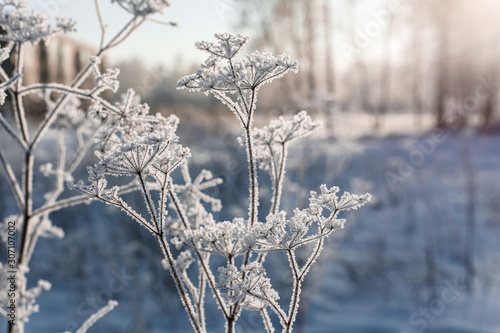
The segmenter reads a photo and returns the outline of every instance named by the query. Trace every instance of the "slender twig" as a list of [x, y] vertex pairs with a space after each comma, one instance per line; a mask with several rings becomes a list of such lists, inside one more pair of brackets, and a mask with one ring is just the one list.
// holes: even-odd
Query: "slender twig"
[[[255, 154], [254, 149], [252, 127], [251, 121], [253, 114], [253, 108], [249, 112], [249, 116], [247, 124], [245, 128], [247, 152], [248, 158], [249, 168], [250, 190], [249, 217], [249, 223], [252, 227], [257, 220], [258, 216], [258, 183], [256, 165]], [[253, 106], [254, 93], [252, 92], [252, 104]]]
[[246, 124], [240, 109], [238, 105], [231, 100], [230, 98], [223, 94], [219, 92], [215, 91], [213, 91], [214, 96], [227, 105], [232, 112], [238, 117], [242, 126], [245, 126]]
[[73, 173], [75, 169], [76, 169], [88, 152], [93, 145], [95, 136], [99, 133], [106, 123], [102, 123], [87, 139], [87, 140], [84, 144], [80, 146], [78, 150], [66, 169], [66, 172], [71, 173]]
[[117, 302], [113, 300], [109, 300], [107, 305], [98, 311], [86, 320], [83, 324], [76, 332], [77, 333], [86, 333], [88, 329], [94, 325], [96, 321], [97, 321], [103, 317], [114, 308], [114, 307], [119, 304]]
[[[226, 319], [230, 317], [230, 312], [229, 312], [225, 303], [223, 300], [219, 290], [216, 286], [215, 280], [213, 275], [210, 269], [208, 264], [199, 249], [193, 247], [203, 271], [206, 275], [211, 289], [218, 303], [221, 308]], [[191, 229], [186, 215], [181, 205], [177, 196], [173, 190], [172, 186], [169, 186], [169, 195], [174, 205], [176, 211], [184, 226], [187, 231]]]
[[272, 333], [274, 332], [274, 328], [266, 308], [262, 308], [260, 311], [263, 322], [267, 333]]
[[155, 226], [158, 233], [162, 232], [158, 219], [156, 215], [156, 210], [152, 201], [150, 194], [143, 176], [142, 171], [138, 173], [138, 177], [140, 182], [142, 193], [145, 199], [146, 203], [147, 209]]
[[23, 138], [19, 137], [19, 136], [9, 124], [0, 112], [0, 123], [9, 135], [24, 149], [22, 150], [27, 150], [28, 148], [27, 143]]
[[279, 210], [280, 203], [281, 199], [282, 189], [283, 180], [284, 180], [285, 171], [287, 155], [286, 142], [281, 142], [281, 151], [280, 166], [277, 179], [276, 180], [274, 191], [274, 195], [272, 201], [272, 214], [276, 214]]
[[279, 304], [273, 299], [265, 294], [263, 295], [266, 296], [266, 300], [268, 301], [271, 308], [279, 318], [280, 319], [280, 323], [284, 326], [286, 325], [287, 317], [286, 313], [282, 310]]
[[[40, 207], [32, 212], [33, 217], [43, 214], [48, 213], [65, 208], [85, 203], [98, 198], [90, 198], [87, 194], [79, 195], [57, 201], [52, 204]], [[127, 185], [122, 186], [118, 192], [119, 195], [129, 193], [140, 189], [140, 184], [139, 186], [135, 181]]]
[[288, 314], [287, 316], [286, 325], [283, 330], [283, 332], [291, 332], [293, 326], [293, 322], [296, 316], [298, 309], [298, 303], [300, 295], [301, 289], [301, 279], [299, 275], [299, 271], [295, 256], [295, 252], [288, 250], [287, 253], [289, 260], [291, 268], [292, 266], [293, 278], [293, 291]]
[[22, 191], [17, 181], [14, 173], [11, 167], [3, 153], [3, 152], [0, 148], [0, 162], [2, 165], [4, 169], [10, 184], [17, 203], [19, 208], [20, 208], [21, 210], [24, 205], [24, 200]]
[[106, 49], [113, 48], [122, 43], [138, 28], [146, 21], [146, 17], [143, 17], [137, 22], [134, 21], [129, 30], [125, 32], [118, 38], [109, 43]]
[[176, 27], [178, 24], [176, 22], [170, 21], [162, 21], [158, 20], [148, 17], [147, 20], [148, 21], [158, 24], [167, 26], [171, 26]]
[[11, 88], [22, 76], [22, 74], [20, 73], [18, 73], [11, 78], [8, 78], [8, 76], [6, 81], [0, 84], [0, 89], [4, 89], [3, 90]]
[[304, 277], [308, 272], [310, 268], [315, 261], [319, 256], [321, 252], [324, 242], [324, 237], [323, 237], [318, 240], [318, 241], [311, 255], [308, 259], [307, 261], [302, 268], [299, 274], [299, 278], [303, 280]]
[[96, 198], [107, 204], [112, 205], [121, 209], [129, 215], [134, 219], [141, 225], [143, 226], [151, 232], [156, 235], [158, 234], [158, 231], [149, 223], [138, 213], [121, 200], [117, 201], [112, 201], [107, 199], [100, 196], [98, 198], [96, 195]]
[[29, 143], [29, 131], [24, 108], [22, 97], [19, 93], [22, 88], [23, 81], [22, 79], [22, 75], [24, 67], [24, 47], [22, 43], [17, 43], [16, 54], [16, 58], [15, 73], [20, 75], [15, 84], [15, 88], [13, 92], [14, 97], [13, 100], [19, 127], [24, 141]]
[[[57, 198], [64, 190], [64, 184], [66, 172], [65, 173], [66, 155], [67, 149], [64, 140], [64, 135], [62, 131], [58, 129], [57, 136], [57, 141], [59, 154], [58, 159], [58, 163], [57, 168], [55, 173], [56, 181], [53, 189], [44, 196], [47, 197], [44, 206], [48, 204], [53, 203]], [[44, 220], [48, 218], [48, 214], [43, 214], [45, 215], [40, 217], [38, 223], [33, 227], [33, 231], [30, 236], [28, 243], [27, 262], [29, 262], [37, 241], [39, 234], [40, 229], [43, 224]]]
[[30, 150], [28, 150], [25, 155], [24, 185], [24, 196], [23, 225], [21, 235], [20, 248], [20, 252], [18, 260], [18, 264], [24, 264], [26, 260], [25, 254], [27, 253], [28, 246], [27, 241], [29, 236], [31, 216], [32, 210], [32, 201], [33, 179], [33, 173], [34, 157]]
[[182, 279], [186, 285], [187, 289], [190, 293], [192, 298], [195, 299], [199, 298], [198, 297], [198, 290], [194, 285], [187, 273], [186, 271], [182, 271], [181, 275]]
[[99, 0], [95, 0], [95, 6], [99, 22], [101, 30], [101, 36], [100, 45], [100, 49], [102, 49], [104, 48], [105, 38], [107, 27], [107, 26], [104, 22], [100, 6], [100, 4]]
[[191, 302], [187, 294], [183, 284], [180, 276], [175, 265], [175, 261], [168, 245], [164, 237], [162, 237], [158, 234], [158, 238], [160, 242], [164, 255], [168, 262], [170, 266], [170, 271], [175, 283], [182, 302], [187, 312], [194, 330], [199, 333], [203, 333], [203, 331], [199, 324], [198, 318], [196, 316]]
[[203, 271], [199, 271], [198, 278], [199, 279], [198, 290], [199, 291], [198, 296], [197, 302], [198, 314], [201, 327], [202, 326], [203, 330], [206, 330], [206, 322], [205, 315], [204, 302], [206, 291], [206, 275]]

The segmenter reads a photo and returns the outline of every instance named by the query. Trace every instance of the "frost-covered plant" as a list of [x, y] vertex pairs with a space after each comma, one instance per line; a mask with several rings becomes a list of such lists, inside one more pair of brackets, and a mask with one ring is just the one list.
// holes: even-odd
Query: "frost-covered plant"
[[[319, 193], [312, 191], [309, 206], [304, 209], [296, 209], [288, 219], [285, 211], [279, 211], [288, 145], [294, 141], [313, 132], [320, 124], [311, 120], [304, 110], [292, 118], [281, 117], [262, 129], [252, 127], [259, 89], [265, 83], [298, 69], [298, 63], [286, 55], [274, 56], [270, 54], [256, 52], [249, 55], [237, 57], [249, 39], [240, 35], [216, 34], [217, 43], [199, 42], [195, 46], [210, 55], [196, 73], [179, 79], [178, 87], [213, 95], [225, 104], [235, 114], [243, 129], [249, 169], [249, 198], [248, 217], [236, 217], [231, 221], [216, 222], [204, 203], [209, 204], [214, 212], [221, 209], [221, 202], [202, 191], [220, 183], [221, 179], [214, 179], [210, 172], [204, 170], [192, 181], [188, 168], [189, 150], [181, 146], [175, 133], [177, 125], [175, 118], [150, 117], [146, 114], [147, 108], [130, 108], [132, 96], [128, 96], [120, 106], [121, 112], [108, 114], [113, 115], [113, 131], [102, 137], [101, 150], [96, 152], [100, 161], [89, 170], [89, 184], [79, 183], [72, 186], [90, 197], [120, 208], [156, 237], [164, 255], [163, 266], [170, 271], [193, 328], [197, 332], [207, 332], [204, 298], [208, 287], [218, 304], [226, 323], [226, 332], [235, 332], [236, 322], [243, 310], [260, 311], [267, 332], [275, 331], [267, 309], [272, 310], [278, 318], [284, 332], [291, 332], [296, 317], [303, 280], [321, 252], [325, 237], [344, 226], [345, 220], [338, 217], [340, 212], [358, 208], [370, 200], [370, 194], [354, 195], [346, 192], [339, 199], [337, 187], [328, 188], [322, 184]], [[286, 312], [279, 303], [280, 297], [266, 273], [266, 254], [283, 252], [288, 256], [293, 279], [291, 302]], [[127, 203], [117, 187], [107, 188], [108, 176], [126, 177], [126, 184], [138, 184], [143, 196], [147, 217]], [[257, 164], [270, 174], [274, 193], [270, 212], [264, 221], [259, 221]], [[296, 249], [309, 244], [314, 246], [305, 264], [299, 264], [295, 256]], [[215, 270], [211, 261], [213, 255], [224, 257], [227, 263]], [[175, 184], [171, 173], [180, 168], [185, 184]], [[180, 252], [171, 251], [174, 244]], [[103, 111], [96, 107], [98, 115]]]
[[[360, 207], [370, 199], [369, 194], [359, 196], [345, 193], [339, 198], [339, 188], [322, 186], [320, 194], [312, 191], [309, 206], [304, 209], [295, 209], [290, 217], [279, 209], [286, 166], [287, 149], [290, 143], [313, 132], [320, 124], [311, 120], [304, 111], [291, 118], [281, 117], [262, 129], [254, 129], [252, 125], [257, 106], [257, 96], [261, 86], [292, 71], [297, 72], [299, 64], [288, 56], [256, 52], [243, 56], [238, 55], [249, 39], [240, 35], [216, 34], [216, 43], [198, 42], [195, 47], [210, 54], [198, 71], [179, 80], [178, 87], [213, 95], [227, 106], [236, 116], [244, 131], [243, 135], [248, 159], [249, 181], [248, 217], [235, 217], [230, 221], [216, 221], [210, 212], [222, 209], [221, 201], [204, 192], [222, 182], [205, 169], [193, 179], [188, 168], [189, 149], [181, 145], [176, 134], [178, 119], [174, 116], [149, 115], [149, 106], [141, 103], [133, 90], [128, 90], [119, 103], [111, 104], [102, 97], [104, 91], [117, 92], [119, 70], [99, 68], [101, 57], [105, 52], [121, 43], [135, 30], [154, 14], [160, 13], [169, 5], [166, 0], [113, 0], [133, 16], [130, 21], [109, 40], [105, 38], [107, 27], [100, 12], [99, 1], [95, 2], [102, 33], [99, 48], [70, 84], [42, 83], [27, 86], [23, 84], [23, 49], [27, 43], [37, 44], [41, 40], [49, 41], [52, 34], [74, 30], [74, 22], [58, 18], [53, 26], [45, 15], [27, 11], [24, 1], [9, 0], [0, 5], [0, 26], [3, 30], [0, 63], [12, 57], [15, 66], [11, 75], [0, 68], [0, 103], [4, 104], [8, 95], [15, 119], [15, 125], [0, 112], [0, 126], [16, 144], [22, 158], [22, 170], [15, 172], [4, 146], [0, 147], [0, 161], [18, 206], [19, 213], [4, 219], [0, 235], [3, 243], [10, 244], [12, 235], [9, 226], [14, 222], [17, 228], [15, 259], [0, 265], [0, 313], [8, 317], [8, 304], [16, 303], [16, 324], [7, 326], [9, 333], [22, 333], [30, 315], [38, 310], [36, 299], [42, 291], [51, 289], [49, 282], [41, 281], [28, 290], [27, 275], [31, 258], [39, 237], [64, 237], [63, 230], [51, 224], [50, 214], [63, 208], [97, 199], [122, 210], [154, 235], [164, 255], [163, 266], [170, 271], [193, 328], [197, 332], [207, 332], [204, 301], [208, 289], [212, 293], [225, 319], [227, 332], [235, 332], [236, 322], [243, 310], [260, 311], [267, 332], [275, 331], [268, 310], [272, 310], [279, 320], [283, 331], [290, 332], [296, 317], [303, 280], [321, 252], [325, 237], [344, 226], [345, 220], [338, 217], [340, 212]], [[266, 254], [282, 252], [288, 256], [293, 280], [290, 304], [286, 312], [267, 272]], [[80, 181], [70, 186], [82, 193], [61, 199], [65, 182], [73, 182], [74, 172], [93, 147], [100, 162], [89, 168], [88, 185]], [[273, 193], [271, 208], [264, 221], [259, 220], [259, 193], [257, 166], [270, 173]], [[47, 109], [44, 120], [29, 125], [24, 101], [30, 94], [42, 100]], [[41, 140], [55, 138], [58, 160], [39, 165]], [[47, 191], [34, 191], [34, 176], [38, 167], [42, 175], [53, 180], [53, 187]], [[144, 198], [145, 214], [124, 200], [124, 194], [138, 190]], [[117, 304], [111, 300], [108, 305], [89, 318], [77, 332], [83, 333]], [[295, 256], [296, 249], [309, 244], [313, 246], [311, 254], [304, 264], [299, 264]], [[12, 297], [6, 292], [11, 286], [7, 283], [9, 270], [16, 270], [15, 286], [16, 294]], [[76, 153], [70, 155], [67, 141], [70, 133], [75, 137]], [[211, 256], [220, 256], [226, 260], [223, 266], [215, 267]], [[176, 184], [171, 174], [179, 169], [184, 183]], [[118, 177], [124, 182], [108, 187], [109, 176]], [[93, 77], [93, 87], [85, 90], [81, 84]], [[173, 251], [170, 245], [175, 245], [180, 252]]]
[[[99, 66], [102, 57], [105, 52], [121, 43], [153, 14], [161, 12], [167, 5], [167, 1], [118, 1], [120, 5], [132, 14], [130, 20], [111, 39], [106, 39], [107, 28], [100, 11], [99, 0], [95, 0], [101, 31], [100, 46], [70, 84], [50, 83], [37, 83], [26, 86], [23, 81], [24, 61], [24, 49], [28, 43], [35, 45], [42, 40], [48, 43], [54, 34], [74, 31], [75, 24], [71, 19], [56, 18], [54, 23], [44, 14], [28, 10], [28, 3], [20, 0], [5, 0], [0, 5], [0, 22], [1, 32], [0, 64], [11, 58], [14, 66], [11, 74], [0, 68], [0, 103], [3, 107], [0, 113], [0, 127], [13, 141], [15, 146], [0, 144], [0, 162], [17, 204], [18, 214], [4, 218], [0, 224], [0, 236], [2, 243], [9, 246], [7, 263], [0, 265], [0, 313], [8, 318], [8, 333], [22, 333], [31, 314], [37, 312], [36, 298], [51, 287], [48, 281], [39, 281], [34, 288], [27, 289], [30, 260], [39, 237], [60, 238], [64, 236], [63, 230], [51, 224], [50, 213], [74, 205], [90, 201], [87, 195], [83, 194], [60, 198], [65, 190], [65, 182], [72, 181], [74, 172], [82, 162], [87, 152], [97, 143], [102, 152], [116, 140], [116, 131], [140, 131], [144, 140], [133, 148], [148, 146], [142, 154], [149, 154], [156, 147], [156, 154], [165, 160], [169, 158], [163, 148], [166, 142], [172, 138], [167, 125], [175, 121], [145, 115], [148, 107], [138, 103], [133, 91], [128, 92], [122, 103], [112, 105], [101, 96], [107, 90], [114, 92], [118, 89], [118, 69], [107, 69], [102, 73]], [[42, 122], [28, 121], [31, 110], [25, 108], [25, 100], [34, 96], [47, 108]], [[55, 138], [56, 143], [52, 152], [55, 159], [41, 166], [38, 160], [47, 156], [40, 146], [41, 141], [49, 142]], [[108, 312], [117, 304], [113, 301], [85, 322], [78, 332], [85, 332], [98, 319]], [[34, 186], [34, 176], [39, 168], [41, 174], [53, 182], [51, 188], [43, 189]], [[135, 183], [114, 189], [110, 196], [139, 189], [139, 185]], [[94, 79], [94, 86], [89, 89], [82, 89], [83, 82]], [[9, 107], [14, 112], [15, 123], [5, 116]], [[72, 155], [69, 148], [71, 134], [76, 146]], [[89, 111], [84, 109], [82, 99], [92, 103]], [[140, 166], [154, 168], [154, 164], [141, 161]], [[109, 158], [118, 153], [114, 150], [102, 154]], [[15, 303], [15, 312], [7, 307]], [[12, 165], [23, 165], [17, 171]], [[109, 164], [109, 169], [121, 166]], [[163, 161], [158, 172], [164, 170]], [[171, 154], [184, 154], [178, 150]], [[149, 131], [151, 136], [145, 135]], [[11, 278], [14, 271], [15, 278]]]

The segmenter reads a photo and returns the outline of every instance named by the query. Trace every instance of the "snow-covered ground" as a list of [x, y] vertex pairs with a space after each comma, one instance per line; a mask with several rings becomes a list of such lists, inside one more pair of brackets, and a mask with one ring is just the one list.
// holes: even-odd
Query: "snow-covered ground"
[[[311, 139], [291, 150], [282, 208], [288, 210], [306, 205], [309, 190], [317, 190], [322, 182], [355, 193], [368, 191], [375, 197], [371, 205], [349, 215], [347, 227], [328, 240], [328, 249], [317, 268], [308, 278], [297, 326], [297, 332], [406, 332], [500, 332], [500, 245], [500, 135], [470, 133], [430, 132], [422, 135], [397, 135], [359, 138], [355, 140]], [[109, 298], [117, 299], [121, 304], [96, 325], [90, 332], [189, 332], [189, 324], [170, 281], [169, 275], [160, 265], [161, 254], [153, 238], [122, 213], [98, 203], [89, 206], [73, 207], [53, 215], [54, 223], [67, 230], [63, 240], [41, 239], [31, 267], [31, 282], [41, 278], [51, 281], [53, 289], [39, 297], [40, 313], [33, 315], [26, 331], [35, 333], [73, 331], [93, 312], [104, 305]], [[232, 135], [200, 138], [201, 132], [187, 145], [192, 147], [195, 169], [206, 168], [226, 181], [216, 192], [226, 208], [215, 217], [221, 220], [246, 213], [245, 202], [247, 188], [245, 155]], [[466, 241], [465, 228], [471, 207], [475, 226], [474, 247], [474, 271], [472, 291], [465, 290], [464, 250]], [[256, 314], [245, 312], [237, 332], [262, 332], [263, 328]], [[279, 260], [267, 263], [277, 268], [271, 273], [277, 287], [289, 278], [284, 272], [289, 268]], [[207, 313], [212, 331], [219, 332], [223, 326], [215, 304]], [[6, 185], [2, 181], [2, 216], [14, 206]], [[261, 174], [262, 212], [267, 211], [268, 179]], [[179, 136], [188, 138], [192, 128]], [[474, 182], [467, 182], [472, 174]], [[285, 294], [281, 301], [288, 302]]]

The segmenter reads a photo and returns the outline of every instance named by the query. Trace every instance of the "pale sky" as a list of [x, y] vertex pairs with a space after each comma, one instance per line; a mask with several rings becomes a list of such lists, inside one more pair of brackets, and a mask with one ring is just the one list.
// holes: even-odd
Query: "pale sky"
[[[165, 65], [165, 69], [199, 63], [206, 58], [206, 54], [194, 48], [194, 42], [201, 40], [213, 40], [214, 33], [221, 32], [243, 33], [252, 37], [252, 31], [237, 31], [235, 22], [239, 19], [239, 12], [235, 7], [237, 2], [233, 0], [171, 0], [171, 7], [166, 9], [164, 15], [156, 15], [155, 19], [166, 21], [173, 21], [178, 23], [178, 27], [171, 27], [148, 22], [137, 30], [125, 43], [110, 51], [107, 55], [113, 63], [137, 58], [142, 60], [149, 68], [154, 68], [158, 65]], [[88, 44], [97, 47], [100, 39], [100, 28], [93, 0], [31, 0], [31, 7], [38, 11], [44, 12], [50, 16], [70, 17], [77, 22], [77, 32], [70, 35]], [[102, 10], [105, 22], [109, 25], [107, 36], [109, 40], [132, 16], [110, 0], [100, 0]], [[389, 0], [364, 0], [357, 10], [358, 19], [357, 26], [361, 29], [365, 28], [366, 22], [374, 21], [373, 14], [378, 10], [383, 9]], [[341, 46], [349, 41], [346, 34], [337, 35], [334, 48], [338, 65], [345, 65], [345, 57], [342, 53]], [[346, 14], [345, 0], [329, 0], [335, 3], [337, 24], [348, 24]], [[375, 44], [380, 39], [378, 35], [372, 38]], [[391, 0], [398, 2], [405, 3], [405, 0]], [[252, 17], [251, 6], [249, 17]]]
[[[148, 65], [153, 67], [158, 64], [172, 64], [180, 60], [184, 65], [194, 62], [199, 62], [205, 59], [206, 55], [194, 48], [194, 42], [201, 40], [213, 40], [214, 33], [221, 32], [226, 32], [240, 33], [232, 28], [231, 22], [236, 21], [238, 13], [231, 5], [234, 1], [228, 0], [171, 0], [171, 7], [166, 9], [164, 15], [156, 15], [154, 19], [177, 22], [178, 27], [173, 27], [147, 22], [135, 32], [127, 41], [108, 53], [109, 58], [114, 62], [127, 59], [140, 58]], [[69, 17], [77, 22], [77, 32], [70, 35], [90, 45], [97, 46], [100, 39], [100, 29], [94, 5], [94, 0], [31, 0], [31, 7], [36, 10], [44, 12], [51, 16]], [[130, 14], [109, 0], [101, 0], [101, 6], [105, 22], [109, 25], [107, 35], [109, 39], [131, 18]]]

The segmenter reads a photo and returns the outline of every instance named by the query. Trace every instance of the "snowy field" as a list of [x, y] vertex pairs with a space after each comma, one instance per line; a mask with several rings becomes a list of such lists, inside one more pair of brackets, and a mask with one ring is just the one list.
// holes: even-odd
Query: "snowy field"
[[[433, 132], [423, 134], [390, 135], [352, 139], [311, 138], [291, 151], [282, 207], [288, 211], [306, 204], [309, 190], [316, 189], [323, 183], [356, 193], [368, 191], [374, 195], [371, 205], [349, 215], [347, 227], [329, 239], [327, 249], [317, 268], [307, 277], [296, 332], [382, 332], [386, 333], [440, 332], [500, 332], [500, 271], [500, 222], [500, 134]], [[115, 209], [98, 203], [87, 206], [73, 207], [52, 215], [54, 223], [67, 231], [64, 239], [41, 240], [31, 266], [30, 281], [49, 280], [53, 288], [39, 297], [40, 313], [34, 314], [26, 327], [27, 331], [41, 333], [73, 331], [90, 315], [112, 298], [121, 302], [118, 307], [95, 325], [91, 332], [184, 332], [190, 328], [169, 275], [160, 265], [161, 255], [153, 238], [127, 217]], [[209, 195], [221, 197], [225, 209], [214, 217], [222, 221], [234, 215], [244, 216], [247, 211], [241, 211], [247, 190], [245, 153], [230, 133], [216, 137], [198, 128], [196, 138], [191, 137], [194, 129], [181, 127], [179, 136], [202, 144], [193, 146], [194, 174], [203, 167], [226, 181]], [[289, 281], [287, 264], [279, 260], [268, 261], [274, 288], [280, 290], [280, 281]], [[246, 311], [238, 324], [237, 332], [263, 332], [258, 314]], [[464, 249], [473, 239], [473, 284], [465, 286]], [[207, 311], [209, 329], [216, 333], [224, 324], [212, 298], [206, 301], [214, 304]], [[2, 177], [2, 197], [0, 208], [2, 216], [10, 215], [14, 202]], [[262, 212], [270, 194], [269, 181], [263, 173], [260, 177]], [[472, 238], [466, 235], [466, 225], [472, 221], [476, 232]], [[280, 301], [288, 304], [287, 294]]]

